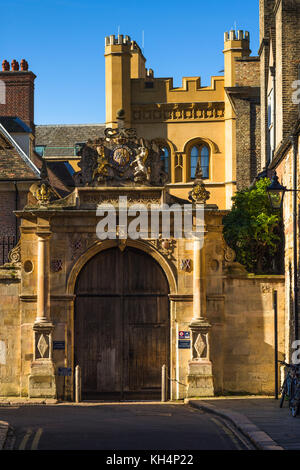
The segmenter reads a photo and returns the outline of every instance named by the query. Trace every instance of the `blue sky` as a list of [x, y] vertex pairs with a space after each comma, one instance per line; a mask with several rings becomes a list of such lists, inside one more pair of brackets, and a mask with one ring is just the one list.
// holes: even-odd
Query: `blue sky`
[[35, 120], [37, 124], [70, 123], [101, 123], [105, 121], [104, 37], [111, 34], [117, 34], [119, 27], [121, 34], [128, 34], [142, 46], [142, 31], [145, 35], [144, 54], [147, 59], [146, 67], [154, 69], [155, 76], [173, 76], [175, 85], [180, 86], [182, 76], [201, 76], [203, 86], [209, 84], [211, 75], [218, 75], [223, 68], [223, 33], [235, 27], [250, 31], [252, 55], [256, 55], [259, 47], [259, 0], [250, 0], [250, 2], [216, 0], [212, 1], [152, 0], [105, 0], [0, 0], [1, 12], [0, 47], [2, 61], [15, 59], [19, 61], [24, 57], [29, 63], [30, 69], [37, 75], [35, 98]]

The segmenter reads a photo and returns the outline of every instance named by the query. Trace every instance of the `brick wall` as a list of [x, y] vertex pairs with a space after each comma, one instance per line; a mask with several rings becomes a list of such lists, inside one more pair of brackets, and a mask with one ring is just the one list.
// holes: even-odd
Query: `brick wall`
[[261, 162], [260, 169], [263, 170], [267, 161], [267, 134], [268, 124], [267, 101], [267, 83], [269, 71], [269, 63], [270, 45], [272, 41], [273, 51], [275, 48], [275, 24], [273, 11], [275, 3], [275, 0], [260, 0], [259, 10], [260, 24], [260, 70], [261, 92]]
[[260, 87], [260, 64], [259, 59], [255, 57], [251, 57], [250, 59], [236, 59], [235, 63], [236, 79], [236, 86], [249, 86]]
[[254, 98], [235, 98], [235, 107], [237, 116], [236, 135], [237, 175], [236, 173], [237, 189], [238, 190], [246, 189], [253, 181], [260, 167], [260, 104], [258, 100]]
[[294, 91], [291, 84], [298, 79], [298, 67], [300, 63], [300, 4], [290, 0], [282, 0], [276, 13], [276, 75], [277, 91], [276, 96], [278, 99], [276, 108], [279, 108], [277, 127], [278, 134], [277, 145], [282, 140], [287, 137], [298, 115], [298, 106], [292, 102], [292, 94]]
[[34, 85], [35, 75], [29, 71], [2, 71], [0, 74], [0, 79], [5, 83], [6, 91], [6, 104], [0, 104], [0, 115], [5, 116], [15, 116], [21, 119], [30, 127], [34, 130]]

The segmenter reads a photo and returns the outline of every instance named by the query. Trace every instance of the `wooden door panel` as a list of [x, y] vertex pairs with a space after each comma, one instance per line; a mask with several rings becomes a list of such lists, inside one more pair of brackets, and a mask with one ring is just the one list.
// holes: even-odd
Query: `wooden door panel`
[[161, 373], [162, 365], [167, 363], [167, 347], [168, 343], [166, 331], [166, 327], [144, 326], [139, 326], [130, 328], [129, 339], [129, 347], [130, 353], [129, 355], [128, 380], [127, 390], [132, 391], [154, 391], [161, 388]]
[[82, 369], [82, 390], [86, 396], [96, 396], [119, 393], [120, 397], [126, 392], [145, 397], [144, 391], [160, 391], [161, 383], [161, 366], [168, 363], [169, 347], [169, 316], [168, 283], [160, 266], [148, 255], [135, 249], [128, 248], [123, 252], [116, 248], [99, 253], [86, 264], [79, 275], [76, 287], [75, 320], [75, 365], [79, 364]]
[[122, 338], [122, 325], [121, 316], [120, 299], [107, 297], [101, 298], [95, 298], [79, 297], [76, 301], [76, 311], [75, 328], [76, 340], [79, 345], [77, 348], [77, 364], [81, 365], [82, 375], [82, 387], [86, 394], [94, 393], [116, 392], [120, 392], [122, 388], [122, 349], [120, 343], [120, 338]]

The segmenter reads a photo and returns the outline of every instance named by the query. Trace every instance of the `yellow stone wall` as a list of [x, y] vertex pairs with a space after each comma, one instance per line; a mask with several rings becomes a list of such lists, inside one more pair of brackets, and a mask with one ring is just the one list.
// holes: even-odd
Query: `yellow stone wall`
[[193, 146], [207, 144], [210, 151], [209, 179], [205, 181], [207, 188], [211, 193], [210, 203], [217, 204], [220, 209], [230, 208], [232, 196], [236, 187], [236, 174], [235, 113], [224, 87], [231, 87], [235, 85], [235, 58], [248, 57], [250, 53], [248, 32], [225, 33], [224, 50], [224, 76], [212, 76], [210, 86], [202, 86], [200, 77], [183, 77], [181, 87], [174, 87], [172, 78], [155, 78], [153, 71], [145, 68], [146, 59], [138, 45], [127, 36], [107, 37], [105, 43], [106, 75], [106, 127], [115, 127], [117, 110], [124, 109], [126, 125], [136, 128], [138, 135], [149, 140], [158, 140], [162, 146], [167, 145], [170, 151], [169, 165], [170, 169], [169, 189], [172, 194], [182, 198], [187, 198], [192, 185], [190, 174], [190, 152]]
[[[33, 353], [33, 326], [37, 312], [37, 224], [49, 225], [52, 235], [50, 242], [50, 308], [51, 320], [54, 324], [53, 341], [66, 341], [66, 349], [54, 351], [53, 358], [55, 368], [58, 396], [63, 398], [63, 378], [57, 375], [57, 367], [71, 367], [74, 372], [74, 345], [76, 341], [74, 334], [74, 291], [77, 275], [88, 260], [100, 251], [119, 244], [117, 240], [101, 241], [97, 239], [95, 231], [98, 220], [94, 210], [97, 197], [97, 188], [80, 188], [78, 210], [60, 211], [43, 211], [43, 215], [29, 211], [23, 215], [21, 231], [21, 255], [22, 263], [20, 279], [7, 276], [0, 283], [0, 295], [2, 300], [0, 308], [0, 340], [5, 341], [7, 350], [7, 363], [0, 365], [0, 396], [15, 395], [28, 396], [28, 380]], [[285, 344], [284, 331], [285, 315], [284, 300], [284, 278], [280, 276], [249, 276], [242, 267], [234, 261], [234, 253], [226, 245], [222, 236], [222, 218], [226, 213], [211, 207], [205, 213], [206, 234], [205, 241], [207, 318], [211, 325], [210, 345], [215, 393], [272, 393], [274, 389], [273, 367], [274, 351], [274, 337], [272, 295], [273, 288], [278, 290], [279, 306], [279, 342], [280, 358], [283, 358]], [[191, 351], [177, 349], [178, 331], [188, 330], [193, 316], [193, 243], [189, 240], [176, 240], [170, 257], [162, 247], [149, 240], [129, 240], [128, 244], [146, 252], [160, 264], [168, 279], [170, 288], [170, 377], [187, 385], [188, 364], [191, 357]], [[172, 398], [184, 398], [186, 393], [186, 386], [172, 381]], [[67, 377], [64, 398], [73, 398], [73, 377]], [[185, 259], [191, 260], [191, 270], [182, 270], [181, 261]], [[61, 270], [52, 269], [52, 262], [61, 261]]]

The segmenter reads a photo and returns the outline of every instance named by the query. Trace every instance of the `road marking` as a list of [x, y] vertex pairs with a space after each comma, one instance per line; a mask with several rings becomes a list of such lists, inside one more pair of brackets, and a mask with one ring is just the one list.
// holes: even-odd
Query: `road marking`
[[26, 433], [23, 438], [19, 447], [19, 450], [25, 450], [27, 443], [32, 433], [32, 429], [30, 428], [28, 429], [27, 429]]
[[212, 421], [223, 429], [223, 430], [227, 435], [227, 436], [231, 438], [238, 450], [243, 450], [234, 434], [233, 435], [232, 431], [227, 428], [222, 422], [215, 418], [211, 418]]
[[31, 450], [37, 450], [38, 448], [39, 441], [42, 434], [43, 430], [42, 428], [39, 428], [36, 433], [31, 446]]

